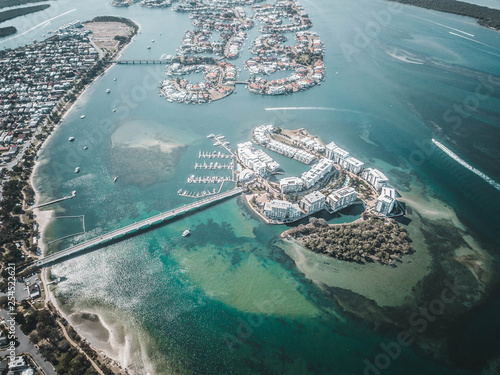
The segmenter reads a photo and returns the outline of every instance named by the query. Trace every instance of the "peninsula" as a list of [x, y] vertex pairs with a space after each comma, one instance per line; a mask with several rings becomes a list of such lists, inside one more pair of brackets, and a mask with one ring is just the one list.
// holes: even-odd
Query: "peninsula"
[[[43, 229], [37, 221], [38, 209], [34, 208], [35, 193], [32, 186], [31, 176], [35, 165], [36, 155], [63, 115], [73, 104], [86, 87], [105, 71], [107, 60], [115, 57], [137, 32], [138, 28], [132, 21], [116, 17], [101, 17], [85, 23], [75, 21], [51, 32], [52, 36], [47, 40], [8, 51], [2, 51], [0, 55], [0, 68], [2, 79], [0, 94], [6, 110], [0, 120], [0, 174], [2, 181], [0, 192], [0, 243], [2, 262], [2, 292], [17, 290], [14, 303], [7, 295], [0, 300], [2, 308], [8, 306], [12, 315], [8, 318], [19, 324], [22, 332], [17, 334], [16, 340], [24, 340], [23, 353], [15, 350], [9, 364], [10, 368], [17, 366], [40, 368], [47, 374], [62, 372], [73, 374], [93, 373], [112, 374], [113, 363], [92, 348], [71, 328], [50, 299], [48, 288], [58, 280], [46, 280], [46, 272], [34, 267], [26, 267], [41, 255], [39, 239]], [[7, 277], [13, 273], [12, 281]]]
[[[397, 199], [399, 195], [394, 188], [389, 187], [389, 180], [381, 171], [371, 168], [365, 168], [363, 163], [332, 142], [325, 146], [318, 138], [309, 134], [305, 129], [289, 130], [269, 125], [262, 125], [255, 128], [252, 133], [252, 140], [259, 148], [248, 142], [238, 144], [236, 153], [237, 161], [241, 167], [237, 174], [239, 184], [245, 186], [248, 192], [245, 197], [251, 209], [268, 224], [280, 224], [296, 222], [324, 210], [332, 214], [355, 204], [362, 205], [364, 209], [361, 219], [355, 223], [338, 226], [330, 226], [322, 219], [311, 218], [311, 223], [306, 226], [302, 224], [283, 233], [282, 238], [295, 239], [304, 246], [316, 252], [322, 252], [339, 259], [361, 263], [377, 261], [383, 264], [392, 265], [403, 255], [412, 252], [406, 231], [390, 218], [404, 215], [404, 209]], [[282, 173], [280, 165], [269, 155], [265, 152], [264, 148], [312, 167], [299, 177], [286, 177], [279, 179], [275, 178]]]
[[401, 3], [403, 4], [417, 6], [423, 8], [475, 18], [480, 25], [498, 30], [500, 30], [500, 10], [489, 8], [488, 7], [461, 1], [453, 0], [388, 0]]

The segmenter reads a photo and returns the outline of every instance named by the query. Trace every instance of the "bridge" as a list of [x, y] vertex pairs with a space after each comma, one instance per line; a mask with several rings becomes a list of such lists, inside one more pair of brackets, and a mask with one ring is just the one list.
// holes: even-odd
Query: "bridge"
[[110, 60], [109, 63], [124, 64], [169, 64], [170, 62], [166, 60], [154, 59], [150, 59], [146, 60], [142, 59], [133, 59], [131, 60]]
[[234, 196], [242, 193], [244, 189], [240, 187], [188, 204], [182, 206], [126, 226], [108, 233], [73, 246], [50, 255], [38, 260], [33, 263], [35, 266], [42, 267], [75, 255], [89, 249], [102, 245], [111, 241], [115, 241], [121, 239], [126, 235], [137, 234], [176, 216], [181, 215], [187, 212]]

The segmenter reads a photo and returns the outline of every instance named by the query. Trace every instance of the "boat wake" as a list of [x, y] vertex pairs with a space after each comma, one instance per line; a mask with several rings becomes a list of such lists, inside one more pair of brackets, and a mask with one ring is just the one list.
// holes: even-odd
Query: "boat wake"
[[496, 189], [500, 191], [500, 184], [495, 181], [491, 178], [476, 168], [470, 165], [449, 149], [445, 146], [436, 140], [432, 138], [432, 142], [449, 156], [463, 166], [480, 177], [487, 182]]
[[312, 110], [333, 111], [348, 112], [355, 113], [361, 113], [358, 111], [351, 110], [345, 109], [341, 109], [330, 107], [277, 107], [275, 108], [265, 108], [266, 111], [270, 111], [291, 110]]

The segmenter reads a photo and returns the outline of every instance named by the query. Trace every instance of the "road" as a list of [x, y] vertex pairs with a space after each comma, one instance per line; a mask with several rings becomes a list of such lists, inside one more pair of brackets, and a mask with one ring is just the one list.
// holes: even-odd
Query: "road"
[[58, 252], [41, 259], [37, 260], [34, 264], [40, 267], [49, 264], [87, 249], [119, 238], [129, 234], [143, 230], [160, 223], [166, 220], [185, 213], [193, 209], [198, 208], [241, 193], [245, 189], [241, 188], [237, 188], [200, 200], [154, 216], [126, 226], [103, 235], [84, 242]]
[[[41, 369], [48, 375], [57, 375], [56, 371], [50, 363], [46, 361], [35, 347], [33, 343], [31, 343], [27, 335], [26, 335], [20, 330], [19, 326], [16, 326], [16, 336], [20, 345], [16, 349], [16, 354], [29, 353], [35, 360]], [[2, 309], [0, 312], [0, 316], [6, 320], [10, 319], [10, 317], [7, 312], [7, 311]], [[9, 355], [8, 350], [0, 350], [0, 356], [4, 356]]]

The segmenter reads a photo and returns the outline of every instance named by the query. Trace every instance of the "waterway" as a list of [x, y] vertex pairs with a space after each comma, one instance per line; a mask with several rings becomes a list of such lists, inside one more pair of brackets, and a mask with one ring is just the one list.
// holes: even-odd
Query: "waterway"
[[[233, 145], [248, 140], [252, 127], [268, 123], [287, 128], [306, 128], [327, 143], [333, 140], [358, 159], [385, 172], [411, 208], [408, 230], [418, 251], [395, 269], [374, 264], [364, 267], [330, 260], [276, 239], [284, 227], [263, 225], [237, 198], [176, 221], [172, 224], [53, 267], [52, 274], [67, 279], [53, 288], [60, 305], [78, 330], [88, 336], [93, 345], [106, 351], [136, 373], [232, 374], [283, 373], [345, 374], [363, 373], [366, 363], [382, 351], [380, 344], [394, 341], [398, 332], [375, 332], [367, 322], [354, 321], [341, 311], [326, 292], [325, 286], [347, 289], [382, 306], [399, 306], [412, 298], [413, 287], [429, 272], [433, 254], [443, 242], [458, 247], [456, 238], [442, 238], [432, 231], [437, 222], [472, 243], [475, 252], [498, 255], [499, 191], [431, 144], [434, 137], [474, 167], [499, 183], [500, 33], [479, 26], [471, 19], [404, 6], [389, 12], [389, 3], [377, 0], [347, 1], [310, 0], [302, 2], [326, 48], [327, 81], [309, 91], [281, 97], [265, 97], [251, 94], [240, 84], [237, 94], [205, 106], [170, 103], [158, 96], [158, 82], [164, 78], [163, 66], [114, 66], [93, 84], [71, 110], [40, 155], [41, 165], [35, 176], [36, 187], [46, 200], [64, 196], [77, 189], [77, 197], [56, 205], [55, 216], [84, 216], [87, 233], [50, 245], [49, 252], [191, 201], [176, 194], [186, 183], [199, 150], [211, 150], [205, 135], [222, 132]], [[0, 47], [14, 47], [42, 37], [47, 31], [74, 19], [86, 20], [96, 15], [117, 14], [141, 23], [141, 32], [123, 54], [123, 58], [159, 58], [161, 54], [173, 54], [190, 26], [188, 15], [133, 6], [125, 9], [112, 8], [107, 1], [97, 0], [76, 3], [57, 0], [46, 12], [11, 21], [21, 33], [0, 42]], [[452, 356], [460, 359], [459, 368], [432, 359], [414, 346], [406, 347], [384, 372], [394, 374], [446, 374], [467, 373], [466, 369], [499, 352], [498, 336], [500, 327], [496, 317], [500, 308], [500, 290], [493, 291], [487, 304], [470, 314], [466, 323], [453, 331], [455, 339]], [[81, 229], [77, 223], [58, 219], [48, 229], [45, 242]], [[299, 175], [305, 166], [284, 161], [288, 175]], [[333, 222], [353, 221], [360, 213], [349, 211]], [[184, 229], [191, 228], [191, 237], [180, 237]], [[100, 320], [90, 319], [81, 312], [96, 314]], [[241, 67], [247, 52], [234, 63]]]

